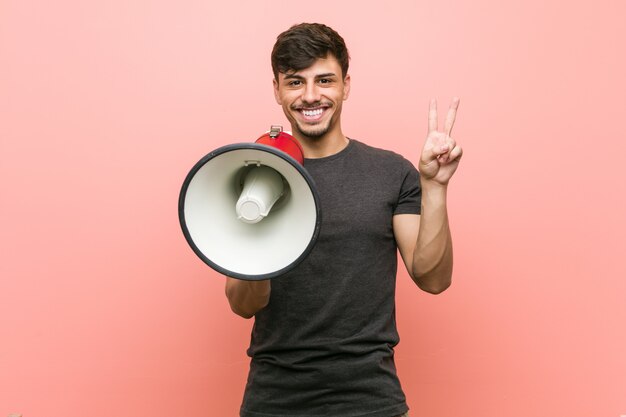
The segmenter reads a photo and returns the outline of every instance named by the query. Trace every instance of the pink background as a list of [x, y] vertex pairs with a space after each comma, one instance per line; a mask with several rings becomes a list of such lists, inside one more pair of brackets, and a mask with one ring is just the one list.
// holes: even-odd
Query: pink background
[[618, 417], [626, 412], [626, 273], [624, 248], [626, 199], [624, 191], [626, 61], [624, 52], [626, 3], [622, 1], [418, 1], [309, 3], [281, 1], [158, 1], [0, 0], [0, 197], [1, 201], [0, 324], [0, 417], [19, 412], [25, 417], [132, 416], [237, 416], [249, 361], [245, 355], [251, 323], [230, 313], [223, 291], [224, 280], [195, 257], [182, 236], [177, 219], [177, 197], [184, 177], [195, 162], [212, 149], [228, 143], [254, 140], [273, 123], [287, 123], [272, 96], [269, 54], [276, 35], [295, 22], [321, 20], [343, 34], [351, 51], [352, 95], [344, 107], [344, 131], [352, 137], [396, 151], [416, 163], [426, 131], [428, 99], [436, 96], [444, 110], [454, 94], [462, 98], [454, 134], [466, 153], [450, 189], [450, 215], [454, 234], [456, 261], [453, 287], [438, 297], [418, 291], [403, 270], [399, 273], [398, 318], [402, 339], [396, 358], [413, 417], [516, 416]]

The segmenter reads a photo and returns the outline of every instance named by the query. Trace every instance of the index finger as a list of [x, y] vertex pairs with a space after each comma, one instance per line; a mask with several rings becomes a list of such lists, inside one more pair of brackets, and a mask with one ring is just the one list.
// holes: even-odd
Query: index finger
[[456, 114], [460, 102], [460, 98], [454, 97], [449, 109], [446, 117], [445, 126], [445, 132], [447, 136], [451, 136], [451, 131], [455, 122]]
[[428, 123], [428, 132], [430, 133], [436, 131], [437, 131], [438, 122], [437, 107], [437, 103], [436, 99], [431, 99], [430, 102], [429, 110]]

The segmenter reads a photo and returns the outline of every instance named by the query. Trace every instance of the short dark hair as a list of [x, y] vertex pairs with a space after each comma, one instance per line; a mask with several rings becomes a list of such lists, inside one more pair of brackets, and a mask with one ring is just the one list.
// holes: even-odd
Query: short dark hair
[[336, 58], [342, 69], [342, 78], [346, 77], [349, 64], [349, 54], [343, 38], [334, 30], [326, 25], [315, 23], [302, 23], [293, 26], [278, 36], [271, 55], [272, 69], [276, 80], [278, 80], [278, 74], [297, 71], [310, 67], [317, 59], [325, 58], [330, 54]]

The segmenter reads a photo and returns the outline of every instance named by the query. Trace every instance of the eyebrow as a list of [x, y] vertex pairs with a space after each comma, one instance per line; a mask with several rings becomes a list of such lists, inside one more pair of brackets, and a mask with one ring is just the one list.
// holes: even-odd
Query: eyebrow
[[[296, 74], [286, 74], [284, 78], [285, 79], [304, 79], [304, 77], [300, 75]], [[334, 73], [326, 73], [322, 74], [319, 74], [314, 77], [316, 78], [325, 78], [334, 77], [338, 76]]]
[[334, 73], [324, 73], [326, 74], [322, 74], [316, 75], [316, 78], [328, 78], [336, 76], [336, 74]]

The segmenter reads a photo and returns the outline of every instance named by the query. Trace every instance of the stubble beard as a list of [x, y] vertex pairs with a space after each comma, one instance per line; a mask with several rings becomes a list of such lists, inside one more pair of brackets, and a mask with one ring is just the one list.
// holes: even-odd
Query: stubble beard
[[319, 139], [327, 134], [330, 129], [330, 123], [328, 122], [322, 125], [302, 126], [300, 122], [296, 121], [295, 129], [302, 135], [308, 138], [313, 139]]

